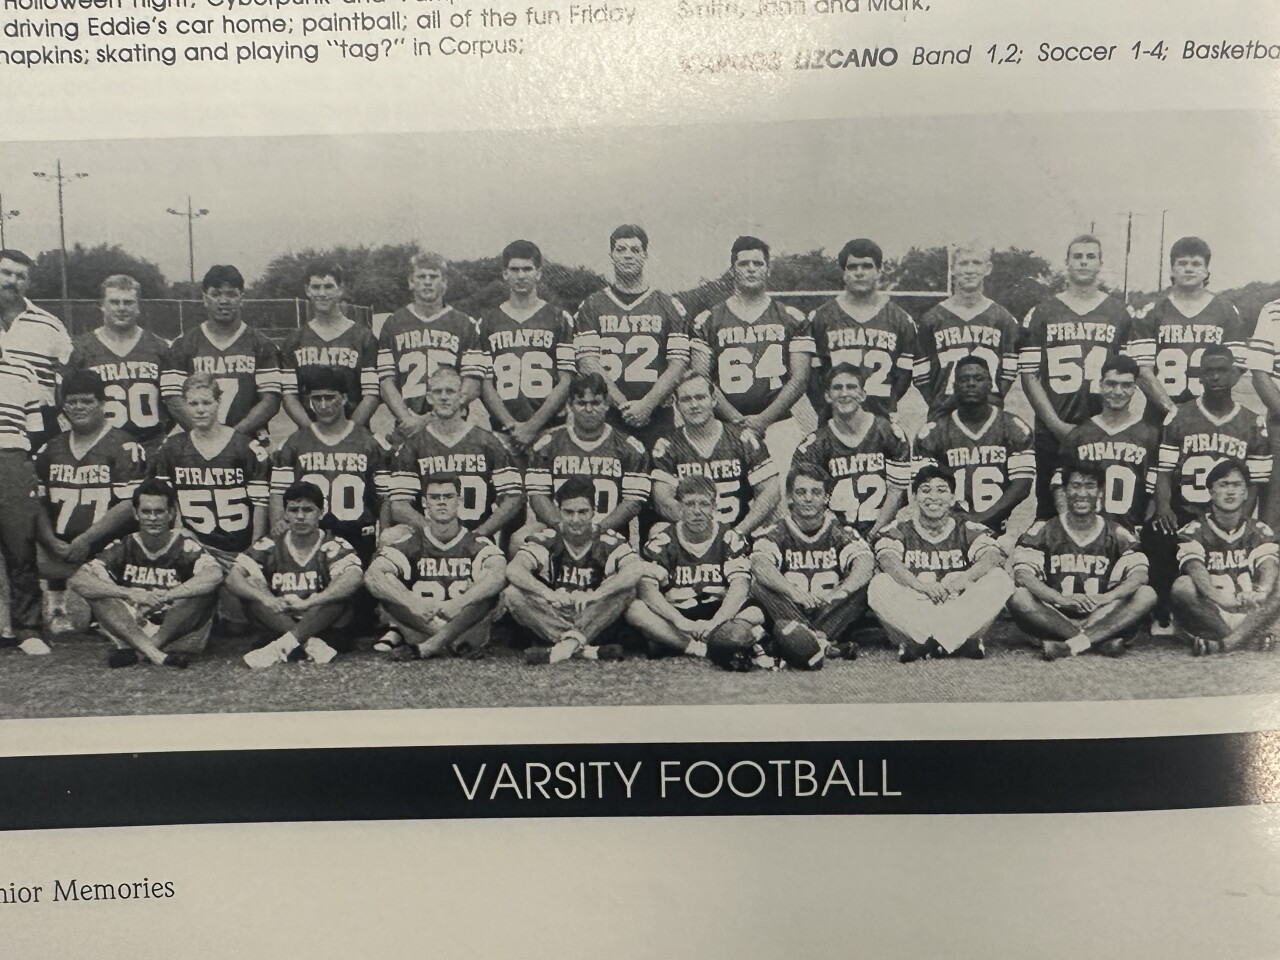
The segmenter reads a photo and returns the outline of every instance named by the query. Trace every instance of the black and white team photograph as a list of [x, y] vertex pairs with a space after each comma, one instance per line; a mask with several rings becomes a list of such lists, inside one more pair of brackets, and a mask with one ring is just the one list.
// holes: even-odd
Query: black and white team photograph
[[[1250, 115], [1192, 113], [940, 118], [770, 124], [767, 142], [754, 125], [464, 134], [11, 144], [0, 163], [4, 197], [0, 244], [0, 534], [5, 574], [0, 626], [0, 717], [506, 706], [1116, 700], [1280, 692], [1280, 496], [1272, 484], [1280, 431], [1280, 226], [1257, 215], [1280, 197], [1241, 157], [1269, 128]], [[1144, 148], [1103, 158], [1096, 144], [1123, 140]], [[57, 191], [31, 177], [56, 159]], [[1201, 143], [1192, 165], [1180, 144]]]

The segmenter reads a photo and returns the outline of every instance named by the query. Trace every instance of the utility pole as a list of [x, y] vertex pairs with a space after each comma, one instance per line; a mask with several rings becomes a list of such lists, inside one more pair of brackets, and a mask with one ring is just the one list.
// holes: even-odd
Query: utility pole
[[1165, 229], [1166, 216], [1169, 211], [1167, 209], [1162, 210], [1160, 236], [1160, 250], [1158, 264], [1158, 269], [1156, 290], [1160, 290], [1164, 288], [1165, 267], [1164, 260], [1164, 251]]
[[202, 208], [197, 211], [193, 211], [190, 194], [187, 198], [187, 208], [185, 212], [175, 208], [167, 208], [168, 213], [186, 218], [188, 229], [189, 271], [190, 282], [193, 289], [195, 285], [194, 270], [194, 247], [193, 226], [194, 220], [211, 213], [208, 209]]
[[0, 194], [0, 249], [4, 249], [8, 247], [5, 241], [4, 228], [5, 221], [18, 217], [20, 212], [16, 209], [10, 210], [4, 210], [2, 196]]
[[1127, 215], [1127, 222], [1125, 252], [1124, 277], [1123, 286], [1123, 296], [1127, 303], [1129, 268], [1129, 262], [1131, 250], [1133, 212], [1129, 211]]
[[63, 323], [70, 327], [71, 323], [68, 281], [63, 188], [64, 182], [86, 178], [89, 174], [81, 172], [63, 175], [59, 158], [56, 163], [56, 171], [53, 175], [43, 171], [32, 172], [34, 176], [46, 182], [56, 182], [58, 208], [60, 247], [61, 292], [63, 308]]

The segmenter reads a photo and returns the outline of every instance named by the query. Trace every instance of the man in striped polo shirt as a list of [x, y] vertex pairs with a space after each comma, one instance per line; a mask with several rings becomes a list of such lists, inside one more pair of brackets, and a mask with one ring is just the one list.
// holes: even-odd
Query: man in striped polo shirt
[[34, 263], [24, 252], [11, 249], [0, 249], [0, 348], [32, 368], [39, 379], [43, 437], [33, 438], [32, 449], [60, 432], [54, 394], [57, 374], [71, 354], [71, 340], [62, 322], [58, 318], [36, 306], [25, 297]]

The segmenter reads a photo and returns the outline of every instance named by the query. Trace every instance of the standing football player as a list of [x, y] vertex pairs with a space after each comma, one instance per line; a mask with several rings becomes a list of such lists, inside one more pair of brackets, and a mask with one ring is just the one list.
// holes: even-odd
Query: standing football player
[[992, 251], [990, 246], [968, 241], [952, 250], [952, 295], [926, 312], [918, 325], [914, 381], [928, 405], [928, 419], [935, 420], [955, 407], [957, 361], [968, 356], [981, 357], [999, 388], [990, 396], [994, 403], [1000, 404], [1016, 379], [1021, 327], [1008, 311], [985, 295], [984, 284], [992, 269]]
[[610, 254], [615, 278], [610, 285], [590, 295], [582, 304], [575, 319], [575, 349], [579, 371], [602, 373], [608, 386], [611, 423], [638, 437], [649, 450], [657, 438], [669, 434], [675, 422], [669, 398], [689, 364], [689, 323], [683, 307], [669, 296], [648, 286], [645, 275], [649, 239], [642, 226], [623, 224], [610, 235]]
[[1023, 389], [1035, 413], [1035, 435], [1037, 519], [1046, 520], [1058, 514], [1051, 481], [1061, 458], [1062, 442], [1072, 429], [1103, 409], [1098, 385], [1106, 362], [1116, 356], [1128, 338], [1129, 316], [1122, 302], [1099, 288], [1099, 277], [1103, 262], [1101, 244], [1095, 236], [1083, 234], [1069, 242], [1066, 259], [1067, 289], [1034, 307], [1026, 316], [1018, 363]]
[[[1251, 382], [1268, 415], [1267, 425], [1272, 451], [1272, 476], [1280, 476], [1280, 299], [1265, 304], [1261, 309], [1249, 345], [1248, 367], [1251, 372]], [[1269, 484], [1260, 497], [1259, 513], [1262, 519], [1273, 528], [1280, 523], [1280, 491], [1274, 491]]]
[[960, 357], [954, 364], [955, 409], [926, 424], [917, 437], [913, 452], [913, 470], [928, 465], [942, 466], [953, 475], [956, 506], [967, 519], [981, 524], [1001, 533], [1011, 513], [1031, 492], [1035, 469], [1031, 431], [1022, 420], [992, 403], [992, 377], [985, 358], [973, 354]]
[[30, 276], [35, 263], [24, 253], [16, 249], [0, 250], [0, 349], [12, 359], [24, 363], [33, 369], [37, 377], [41, 405], [42, 427], [40, 433], [32, 438], [36, 447], [59, 432], [55, 402], [55, 388], [58, 372], [70, 356], [72, 345], [63, 322], [52, 314], [38, 307], [25, 296], [30, 284]]
[[916, 324], [880, 287], [884, 254], [876, 242], [861, 237], [845, 244], [836, 259], [843, 276], [844, 290], [809, 314], [816, 351], [808, 386], [810, 400], [822, 424], [831, 416], [830, 401], [823, 391], [835, 366], [846, 364], [862, 369], [866, 410], [879, 416], [890, 417], [912, 383], [916, 349]]

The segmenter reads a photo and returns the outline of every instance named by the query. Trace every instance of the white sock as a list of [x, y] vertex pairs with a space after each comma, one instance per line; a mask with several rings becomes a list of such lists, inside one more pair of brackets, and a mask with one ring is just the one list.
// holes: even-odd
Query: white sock
[[706, 642], [695, 639], [689, 642], [685, 650], [685, 654], [696, 657], [706, 657], [708, 648]]
[[1066, 641], [1066, 642], [1073, 656], [1091, 647], [1092, 642], [1083, 632], [1075, 636]]

